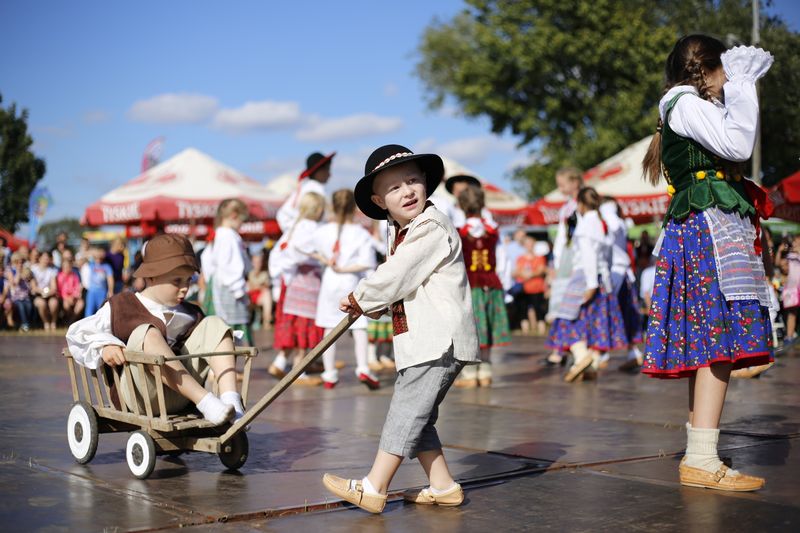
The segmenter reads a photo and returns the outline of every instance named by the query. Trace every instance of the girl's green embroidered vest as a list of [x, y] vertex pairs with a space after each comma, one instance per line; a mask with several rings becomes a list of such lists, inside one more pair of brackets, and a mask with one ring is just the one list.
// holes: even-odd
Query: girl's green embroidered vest
[[715, 205], [726, 212], [737, 212], [743, 217], [755, 215], [756, 211], [744, 188], [741, 175], [727, 176], [723, 166], [724, 161], [692, 139], [680, 136], [669, 127], [669, 116], [678, 99], [687, 92], [676, 95], [666, 106], [662, 135], [662, 171], [668, 183], [668, 188], [671, 198], [664, 220], [664, 226], [670, 219], [683, 220], [693, 211], [697, 213]]

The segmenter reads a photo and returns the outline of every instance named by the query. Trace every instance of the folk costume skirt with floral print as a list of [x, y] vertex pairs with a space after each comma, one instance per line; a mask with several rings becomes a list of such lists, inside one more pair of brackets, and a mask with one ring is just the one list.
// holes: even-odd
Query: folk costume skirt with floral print
[[471, 291], [473, 312], [475, 317], [480, 347], [485, 348], [495, 346], [504, 346], [510, 344], [511, 339], [510, 330], [504, 299], [504, 293], [502, 289], [495, 289], [480, 287], [473, 287]]
[[628, 344], [623, 317], [616, 293], [607, 291], [602, 281], [594, 297], [588, 303], [581, 305], [577, 319], [572, 320], [561, 318], [555, 319], [551, 326], [547, 345], [549, 349], [567, 352], [570, 346], [580, 341], [586, 342], [588, 347], [603, 353], [611, 350], [627, 348]]
[[697, 369], [717, 363], [732, 363], [732, 369], [764, 364], [772, 361], [772, 334], [768, 308], [761, 305], [758, 300], [726, 300], [721, 291], [718, 279], [713, 240], [703, 213], [692, 213], [683, 221], [670, 220], [666, 227], [656, 267], [655, 281], [648, 323], [643, 373], [660, 378], [678, 378], [693, 376]]

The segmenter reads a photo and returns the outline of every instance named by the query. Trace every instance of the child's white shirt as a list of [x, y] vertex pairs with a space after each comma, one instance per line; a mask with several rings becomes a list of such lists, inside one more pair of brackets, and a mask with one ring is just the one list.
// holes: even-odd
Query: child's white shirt
[[215, 229], [215, 237], [209, 253], [208, 262], [216, 283], [220, 283], [230, 291], [236, 299], [243, 297], [246, 291], [246, 274], [253, 268], [245, 251], [243, 242], [239, 233], [231, 228], [221, 226]]
[[287, 233], [293, 226], [299, 215], [299, 211], [298, 207], [300, 198], [305, 194], [309, 192], [314, 192], [320, 194], [324, 198], [326, 195], [325, 185], [311, 178], [305, 178], [300, 181], [295, 189], [289, 196], [276, 213], [276, 219], [280, 228], [283, 233]]
[[[318, 265], [318, 261], [308, 255], [314, 251], [314, 235], [320, 223], [309, 219], [303, 219], [296, 222], [295, 226], [283, 234], [275, 245], [275, 249], [270, 255], [269, 267], [271, 277], [278, 274], [272, 270], [278, 270], [286, 286], [290, 284], [300, 266], [305, 264]], [[278, 254], [273, 261], [272, 255], [277, 250]]]
[[[103, 362], [101, 354], [103, 346], [114, 345], [124, 348], [126, 344], [112, 334], [110, 303], [106, 302], [95, 314], [73, 323], [69, 328], [66, 335], [66, 339], [69, 350], [76, 362], [90, 369], [96, 369]], [[166, 306], [144, 296], [140, 293], [134, 294], [148, 311], [166, 325], [168, 344], [173, 345], [176, 339], [193, 325], [195, 321], [195, 317], [184, 312], [180, 306], [172, 307]], [[168, 321], [165, 313], [171, 314]]]
[[573, 261], [573, 271], [582, 270], [585, 276], [587, 289], [594, 289], [599, 288], [598, 277], [602, 276], [605, 285], [611, 285], [608, 279], [608, 265], [606, 253], [605, 233], [597, 210], [592, 210], [580, 215], [572, 239], [572, 246], [574, 250]]
[[[404, 240], [371, 275], [360, 281], [353, 293], [354, 298], [364, 312], [369, 313], [383, 309], [402, 299], [409, 330], [393, 336], [393, 344], [398, 371], [410, 366], [439, 359], [452, 345], [456, 359], [467, 361], [477, 360], [479, 350], [471, 296], [463, 259], [461, 239], [449, 218], [431, 205], [408, 224]], [[391, 227], [389, 237], [391, 245], [395, 237], [395, 228]]]

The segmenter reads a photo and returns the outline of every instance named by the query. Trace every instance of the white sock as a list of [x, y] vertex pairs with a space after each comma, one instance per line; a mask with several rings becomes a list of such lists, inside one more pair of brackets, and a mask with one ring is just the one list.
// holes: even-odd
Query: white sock
[[241, 395], [234, 391], [228, 391], [220, 394], [220, 400], [224, 403], [233, 407], [235, 412], [235, 419], [240, 419], [244, 414], [244, 410]]
[[[687, 466], [704, 470], [713, 473], [717, 472], [723, 464], [718, 455], [717, 446], [718, 448], [719, 429], [703, 428], [695, 428], [687, 423], [687, 444], [685, 458], [685, 463]], [[738, 475], [737, 471], [731, 469], [728, 475]]]
[[429, 488], [430, 492], [434, 495], [441, 495], [452, 490], [458, 485], [455, 481], [449, 488], [445, 489], [437, 489], [431, 486]]
[[[322, 377], [322, 379], [328, 382], [334, 382], [338, 381], [338, 373], [335, 365], [336, 361], [337, 344], [335, 341], [322, 355], [322, 359], [324, 370]], [[326, 337], [332, 330], [332, 328], [326, 328], [324, 331]]]
[[351, 330], [354, 342], [354, 349], [357, 369], [356, 373], [364, 373], [375, 379], [377, 379], [370, 371], [368, 363], [369, 363], [368, 353], [368, 337], [366, 329], [358, 329], [356, 330]]
[[367, 355], [368, 361], [369, 363], [373, 363], [378, 361], [377, 352], [377, 348], [376, 344], [372, 343], [369, 343], [367, 349]]
[[634, 346], [629, 350], [628, 355], [628, 359], [630, 360], [634, 359], [638, 360], [642, 358], [644, 356], [643, 355], [638, 346]]
[[[368, 494], [379, 495], [381, 494], [376, 490], [366, 476], [361, 481], [364, 492]], [[354, 480], [350, 480], [349, 488], [352, 490], [355, 490], [355, 487], [358, 480], [352, 479]]]
[[277, 354], [272, 363], [276, 367], [283, 371], [286, 371], [287, 365], [287, 360], [283, 351], [282, 351]]
[[229, 405], [224, 403], [212, 393], [208, 392], [196, 405], [198, 409], [205, 419], [216, 425], [221, 424], [229, 420], [234, 413], [234, 409]]

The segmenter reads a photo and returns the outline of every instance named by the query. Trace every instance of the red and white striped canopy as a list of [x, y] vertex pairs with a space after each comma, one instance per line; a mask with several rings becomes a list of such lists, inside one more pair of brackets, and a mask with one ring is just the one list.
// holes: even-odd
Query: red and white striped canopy
[[[653, 137], [649, 136], [633, 144], [584, 173], [584, 184], [595, 188], [600, 195], [614, 197], [619, 203], [625, 217], [631, 218], [638, 223], [645, 223], [660, 219], [666, 212], [669, 200], [666, 190], [666, 182], [662, 179], [656, 187], [643, 179], [642, 160]], [[558, 222], [558, 211], [567, 199], [556, 189], [530, 207], [528, 221], [532, 224], [554, 224]]]
[[85, 210], [83, 221], [86, 225], [96, 226], [108, 224], [135, 225], [146, 223], [210, 222], [214, 218], [219, 201], [228, 198], [238, 198], [247, 204], [252, 219], [261, 220], [274, 219], [275, 213], [280, 206], [283, 198], [270, 190], [263, 184], [193, 148], [187, 148], [171, 158], [151, 168], [125, 184], [109, 192]]

